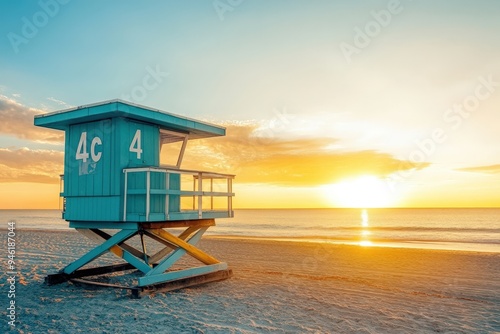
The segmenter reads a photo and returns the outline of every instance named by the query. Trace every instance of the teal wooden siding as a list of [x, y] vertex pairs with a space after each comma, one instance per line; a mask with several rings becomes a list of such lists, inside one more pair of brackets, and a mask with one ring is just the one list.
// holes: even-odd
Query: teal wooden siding
[[114, 208], [119, 209], [120, 189], [113, 186], [116, 181], [112, 176], [117, 170], [113, 168], [113, 121], [109, 119], [70, 126], [66, 134], [64, 182], [64, 194], [66, 198], [66, 205], [65, 220], [90, 220], [95, 219], [109, 221], [117, 219], [116, 214], [112, 214]]
[[102, 120], [102, 121], [80, 124], [71, 126], [67, 135], [67, 143], [65, 151], [65, 187], [64, 192], [66, 197], [77, 196], [107, 196], [111, 195], [111, 181], [109, 178], [111, 171], [111, 161], [112, 147], [111, 134], [106, 129], [110, 128], [111, 124], [111, 120]]
[[[127, 167], [140, 167], [159, 166], [159, 130], [157, 126], [149, 124], [141, 123], [124, 119], [125, 140], [122, 142], [122, 146], [119, 154], [124, 154], [128, 158]], [[136, 135], [140, 130], [140, 140], [142, 153], [139, 154], [130, 150], [132, 144]]]
[[64, 218], [69, 221], [122, 221], [121, 213], [117, 210], [121, 205], [121, 196], [105, 196], [101, 197], [66, 197], [66, 211], [64, 215]]

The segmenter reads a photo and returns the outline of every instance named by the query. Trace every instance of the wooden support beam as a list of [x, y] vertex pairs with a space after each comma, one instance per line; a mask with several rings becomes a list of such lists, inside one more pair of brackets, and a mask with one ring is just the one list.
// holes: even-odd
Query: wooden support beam
[[[128, 239], [137, 233], [137, 231], [131, 230], [121, 230], [114, 235], [109, 239], [104, 242], [88, 252], [80, 258], [66, 266], [63, 270], [64, 273], [69, 274], [82, 267], [88, 263], [92, 261], [106, 252], [115, 245]], [[126, 262], [130, 262], [127, 258]]]
[[[125, 243], [125, 241], [120, 243], [115, 247], [119, 247], [135, 256], [139, 258], [144, 258], [145, 254], [146, 256], [148, 255]], [[103, 240], [107, 240], [112, 237], [111, 236], [111, 235], [101, 230], [97, 229], [92, 229], [91, 231], [93, 232], [101, 238], [98, 242], [102, 242]], [[122, 256], [117, 254], [120, 257], [124, 257]], [[121, 254], [121, 252], [118, 253]]]
[[175, 249], [179, 247], [178, 246], [162, 238], [158, 235], [152, 232], [150, 231], [152, 230], [146, 230], [145, 229], [144, 234], [157, 241], [163, 244], [171, 249]]
[[171, 252], [173, 251], [172, 248], [167, 246], [168, 247], [165, 247], [156, 253], [152, 255], [149, 259], [149, 263], [152, 264], [157, 264], [157, 263]]
[[225, 270], [221, 270], [202, 275], [180, 279], [173, 281], [147, 286], [142, 287], [138, 287], [132, 288], [132, 298], [140, 298], [145, 295], [152, 293], [161, 292], [165, 292], [177, 290], [188, 287], [193, 286], [204, 284], [212, 282], [224, 280], [230, 278], [233, 274], [231, 269], [227, 269]]
[[197, 259], [205, 264], [209, 265], [219, 263], [220, 261], [185, 241], [166, 231], [162, 229], [150, 229], [149, 232], [153, 233], [174, 245], [185, 250], [188, 254]]
[[192, 234], [199, 230], [202, 226], [191, 226], [181, 233], [178, 237], [180, 239], [185, 240]]
[[[160, 237], [154, 234], [144, 230], [144, 233], [153, 239], [167, 246], [150, 257], [150, 263], [156, 263], [159, 261], [169, 253], [177, 248], [177, 246], [170, 243], [166, 241]], [[196, 226], [191, 226], [179, 235], [178, 238], [185, 240], [192, 234], [199, 230], [202, 227]]]
[[171, 243], [152, 233], [145, 230], [144, 234], [166, 246], [162, 249], [156, 253], [152, 255], [149, 259], [149, 263], [153, 264], [156, 263], [162, 259], [171, 252], [176, 249], [177, 249], [177, 246], [172, 244]]
[[132, 290], [135, 288], [116, 284], [113, 284], [100, 282], [82, 279], [80, 278], [73, 278], [69, 280], [73, 283], [88, 285], [94, 286], [107, 287], [111, 288], [122, 289]]
[[171, 281], [175, 281], [180, 279], [184, 279], [189, 277], [193, 277], [214, 272], [227, 269], [227, 263], [221, 263], [220, 263], [198, 267], [180, 270], [174, 271], [170, 271], [166, 273], [153, 275], [147, 275], [138, 278], [138, 286], [144, 287], [145, 286]]
[[[99, 243], [108, 239], [104, 239], [95, 233], [93, 230], [89, 229], [76, 229], [79, 233], [83, 235], [89, 239]], [[123, 252], [121, 248], [117, 246], [113, 246], [108, 250], [119, 257], [123, 257]]]
[[45, 283], [49, 285], [53, 285], [65, 282], [73, 278], [79, 278], [88, 276], [92, 276], [104, 274], [121, 271], [136, 269], [135, 267], [128, 263], [122, 263], [124, 264], [119, 264], [99, 267], [84, 269], [77, 270], [70, 274], [60, 273], [47, 275], [45, 279]]
[[[131, 246], [127, 245], [124, 241], [120, 243], [109, 248], [110, 252], [130, 263], [135, 267], [144, 273], [146, 273], [151, 269], [148, 262], [149, 258], [147, 255]], [[96, 229], [77, 229], [78, 232], [84, 235], [90, 239], [100, 243], [104, 241], [109, 240], [112, 236], [103, 231]], [[142, 259], [145, 259], [143, 263]]]
[[[161, 275], [183, 256], [186, 254], [186, 250], [177, 246], [175, 249], [159, 262], [155, 268], [146, 274], [146, 276]], [[192, 245], [196, 245], [199, 241], [207, 228], [202, 228], [187, 241]]]

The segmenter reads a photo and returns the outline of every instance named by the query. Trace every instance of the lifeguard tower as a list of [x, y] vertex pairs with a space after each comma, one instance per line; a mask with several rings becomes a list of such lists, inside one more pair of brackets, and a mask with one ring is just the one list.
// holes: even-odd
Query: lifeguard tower
[[[225, 136], [225, 128], [119, 100], [113, 100], [35, 116], [34, 125], [65, 131], [64, 173], [61, 177], [61, 196], [63, 200], [63, 218], [69, 222], [69, 226], [91, 239], [98, 242], [97, 246], [55, 274], [47, 276], [46, 282], [50, 285], [68, 281], [131, 289], [133, 296], [137, 297], [152, 290], [170, 290], [228, 278], [233, 274], [228, 266], [195, 246], [209, 227], [215, 225], [215, 218], [233, 217], [232, 202], [232, 182], [234, 175], [180, 169], [188, 140], [221, 136]], [[142, 273], [132, 286], [101, 283], [87, 278], [126, 270], [136, 270]], [[122, 259], [121, 263], [80, 269], [109, 251]], [[199, 261], [201, 265], [172, 271], [173, 265], [185, 254]], [[147, 250], [146, 238], [161, 244], [161, 248], [151, 255]], [[163, 150], [168, 148], [168, 165], [163, 163]], [[182, 232], [176, 234], [177, 228], [185, 228]], [[130, 244], [133, 238], [136, 245]]]

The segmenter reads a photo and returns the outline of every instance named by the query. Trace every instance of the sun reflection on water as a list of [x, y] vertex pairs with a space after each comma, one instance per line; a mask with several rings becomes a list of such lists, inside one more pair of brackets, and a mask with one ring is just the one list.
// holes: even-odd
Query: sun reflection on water
[[372, 242], [368, 239], [368, 237], [371, 233], [368, 228], [369, 228], [369, 218], [368, 213], [366, 209], [363, 209], [361, 213], [361, 224], [363, 228], [362, 227], [361, 234], [361, 240], [359, 243], [360, 246], [372, 246]]
[[369, 217], [368, 218], [368, 213], [366, 209], [363, 209], [361, 214], [362, 222], [362, 226], [364, 227], [368, 227]]

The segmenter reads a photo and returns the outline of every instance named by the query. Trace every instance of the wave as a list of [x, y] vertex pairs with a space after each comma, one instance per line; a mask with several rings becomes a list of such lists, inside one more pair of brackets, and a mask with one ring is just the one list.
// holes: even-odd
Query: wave
[[500, 228], [472, 227], [446, 227], [424, 226], [355, 226], [336, 226], [292, 224], [253, 224], [232, 222], [231, 224], [219, 225], [229, 229], [236, 228], [239, 230], [270, 230], [270, 231], [278, 229], [302, 230], [309, 231], [352, 231], [356, 232], [365, 230], [370, 231], [397, 232], [435, 232], [472, 233], [496, 233], [500, 234]]
[[479, 239], [467, 239], [439, 238], [443, 236], [437, 236], [433, 238], [420, 238], [412, 236], [410, 237], [406, 236], [370, 237], [368, 238], [356, 235], [344, 236], [307, 235], [276, 234], [261, 235], [259, 234], [250, 235], [243, 233], [219, 232], [210, 233], [210, 235], [217, 235], [229, 237], [245, 237], [269, 239], [285, 239], [308, 240], [339, 241], [348, 241], [357, 242], [361, 241], [382, 242], [439, 242], [462, 243], [485, 244], [500, 245], [500, 239], [487, 239], [483, 238]]
[[414, 226], [371, 226], [363, 227], [359, 226], [331, 227], [324, 227], [316, 226], [309, 229], [325, 229], [334, 230], [357, 231], [366, 230], [373, 231], [402, 232], [406, 231], [411, 232], [459, 232], [469, 233], [472, 232], [495, 233], [500, 233], [500, 228], [487, 228], [481, 227], [477, 228], [467, 227], [436, 227]]

